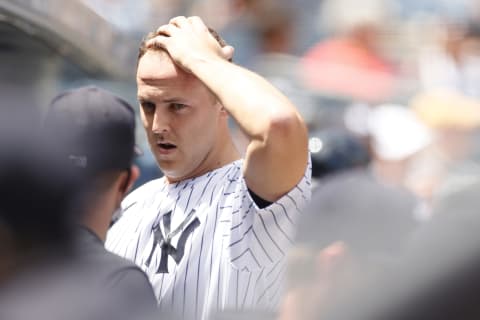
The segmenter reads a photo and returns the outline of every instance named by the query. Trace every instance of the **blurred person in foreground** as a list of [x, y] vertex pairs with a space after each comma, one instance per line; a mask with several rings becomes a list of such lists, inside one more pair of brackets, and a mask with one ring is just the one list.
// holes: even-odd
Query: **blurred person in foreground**
[[390, 268], [403, 251], [416, 227], [416, 223], [411, 214], [414, 202], [407, 194], [391, 190], [372, 179], [368, 179], [361, 175], [360, 168], [350, 172], [337, 173], [330, 182], [321, 185], [312, 196], [312, 201], [299, 225], [295, 247], [290, 253], [288, 269], [288, 289], [283, 301], [278, 319], [312, 319], [321, 316], [344, 292], [362, 285], [364, 281], [375, 276], [375, 272]]
[[[0, 287], [2, 292], [18, 276], [29, 272], [37, 266], [53, 261], [61, 260], [70, 251], [72, 244], [72, 210], [79, 191], [77, 181], [69, 168], [60, 162], [56, 154], [55, 147], [61, 147], [48, 144], [39, 127], [32, 121], [25, 121], [28, 115], [16, 117], [12, 117], [12, 113], [17, 116], [23, 112], [9, 112], [0, 109], [0, 116], [0, 188], [1, 192], [0, 211], [0, 276]], [[29, 128], [28, 133], [19, 127], [22, 122]], [[55, 168], [58, 175], [50, 175]]]
[[118, 303], [129, 304], [132, 313], [143, 310], [152, 312], [156, 307], [156, 300], [151, 285], [143, 271], [130, 261], [122, 258], [104, 249], [104, 241], [114, 213], [120, 208], [120, 204], [139, 174], [139, 170], [133, 163], [135, 154], [139, 152], [135, 146], [135, 111], [127, 102], [105, 90], [91, 86], [64, 92], [53, 99], [45, 119], [46, 129], [65, 145], [63, 160], [69, 163], [84, 180], [85, 186], [84, 206], [75, 235], [78, 256], [93, 266], [98, 281], [103, 281], [106, 288], [110, 288], [116, 296], [124, 295], [124, 300]]
[[356, 289], [345, 293], [341, 298], [336, 300], [326, 314], [325, 318], [335, 320], [348, 319], [371, 320], [390, 319], [394, 320], [455, 319], [471, 320], [480, 318], [480, 309], [476, 295], [480, 288], [480, 272], [479, 237], [478, 228], [480, 216], [478, 214], [480, 183], [476, 182], [461, 188], [445, 196], [433, 206], [434, 213], [431, 222], [423, 225], [411, 242], [400, 262], [386, 272], [380, 273]]
[[[13, 118], [12, 113], [18, 114], [18, 109], [7, 113], [2, 108], [0, 122], [0, 236], [0, 319], [30, 319], [34, 317], [60, 319], [57, 309], [52, 310], [63, 294], [69, 292], [62, 279], [66, 261], [72, 252], [73, 242], [73, 209], [79, 191], [77, 181], [69, 168], [62, 163], [56, 155], [56, 149], [61, 147], [48, 144], [33, 121], [25, 121], [28, 115]], [[71, 295], [79, 300], [78, 304], [84, 306], [81, 296]], [[55, 292], [47, 291], [53, 287]], [[70, 303], [66, 308], [73, 307]]]
[[[375, 272], [390, 268], [400, 257], [418, 226], [414, 214], [418, 201], [412, 192], [408, 190], [403, 182], [407, 168], [408, 159], [427, 146], [431, 139], [428, 130], [415, 118], [413, 113], [405, 107], [394, 105], [381, 105], [376, 107], [370, 116], [369, 125], [371, 156], [369, 164], [358, 146], [350, 149], [352, 167], [341, 169], [320, 177], [318, 186], [312, 195], [312, 201], [299, 223], [296, 246], [291, 253], [289, 261], [289, 287], [280, 315], [280, 319], [294, 319], [296, 314], [302, 319], [309, 319], [319, 315], [344, 292], [360, 286], [370, 277], [375, 277]], [[313, 172], [315, 172], [315, 153], [312, 153]]]
[[37, 125], [39, 119], [30, 119], [30, 113], [18, 116], [18, 110], [9, 110], [4, 114], [2, 109], [0, 120], [0, 239], [0, 319], [49, 319], [56, 320], [67, 319], [78, 320], [125, 319], [144, 318], [138, 314], [134, 317], [129, 313], [131, 305], [126, 298], [106, 286], [106, 280], [97, 264], [85, 258], [84, 254], [78, 251], [76, 240], [76, 222], [85, 205], [83, 191], [84, 182], [68, 162], [63, 159], [66, 149], [61, 140], [46, 134]]
[[[112, 228], [107, 237], [107, 248], [134, 261], [146, 271], [154, 287], [161, 310], [167, 310], [186, 319], [205, 319], [217, 311], [228, 309], [241, 310], [253, 308], [274, 309], [278, 306], [283, 285], [286, 257], [300, 212], [309, 198], [311, 181], [306, 127], [294, 105], [262, 77], [231, 62], [233, 48], [227, 45], [197, 17], [176, 17], [153, 33], [149, 34], [140, 47], [137, 75], [138, 95], [141, 116], [152, 151], [165, 177], [144, 185], [129, 195], [122, 205], [124, 212], [122, 217]], [[228, 127], [229, 114], [250, 140], [243, 160], [235, 148]]]

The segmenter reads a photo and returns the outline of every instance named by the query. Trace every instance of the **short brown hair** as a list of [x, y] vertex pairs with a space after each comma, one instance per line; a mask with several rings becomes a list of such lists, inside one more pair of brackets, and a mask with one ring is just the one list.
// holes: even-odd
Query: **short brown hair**
[[[142, 41], [140, 45], [138, 54], [137, 59], [137, 65], [142, 56], [150, 49], [151, 50], [164, 50], [158, 46], [154, 46], [150, 48], [147, 47], [147, 42], [152, 39], [159, 35], [161, 35], [162, 34], [156, 31], [155, 32], [151, 32], [147, 34], [145, 38]], [[228, 45], [225, 41], [214, 29], [210, 28], [208, 28], [209, 31], [211, 35], [215, 38], [222, 48]], [[230, 62], [232, 62], [232, 59], [229, 59]]]

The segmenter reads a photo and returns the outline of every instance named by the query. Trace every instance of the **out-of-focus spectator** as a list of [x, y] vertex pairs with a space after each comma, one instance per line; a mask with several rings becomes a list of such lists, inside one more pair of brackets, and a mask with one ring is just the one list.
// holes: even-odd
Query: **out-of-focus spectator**
[[290, 4], [272, 3], [267, 1], [257, 8], [257, 13], [258, 17], [255, 28], [256, 36], [258, 43], [259, 50], [252, 63], [255, 71], [266, 78], [291, 100], [297, 107], [307, 123], [308, 127], [312, 129], [318, 126], [320, 115], [320, 107], [311, 91], [306, 89], [301, 83], [299, 71], [299, 57], [294, 55], [295, 49], [295, 42], [296, 26], [295, 21], [298, 14], [297, 7]]
[[480, 81], [480, 25], [478, 22], [465, 25], [446, 23], [438, 27], [443, 31], [438, 36], [436, 43], [423, 49], [420, 54], [419, 61], [419, 72], [420, 84], [423, 90], [456, 90], [467, 95], [476, 97], [480, 97], [480, 90], [478, 84]]
[[370, 161], [370, 154], [369, 149], [365, 141], [345, 129], [337, 128], [330, 128], [310, 133], [309, 144], [309, 149], [311, 154], [312, 168], [312, 177], [318, 180], [341, 171], [361, 167], [366, 167]]
[[480, 168], [477, 157], [478, 147], [474, 141], [480, 125], [480, 102], [475, 99], [467, 97], [459, 93], [443, 91], [421, 93], [412, 100], [411, 105], [421, 120], [429, 126], [434, 131], [434, 142], [432, 147], [421, 155], [412, 165], [411, 175], [407, 182], [420, 194], [429, 201], [442, 194], [448, 193], [472, 183], [480, 173]]
[[[306, 85], [311, 88], [329, 95], [345, 96], [357, 100], [376, 103], [384, 101], [394, 95], [396, 73], [394, 65], [382, 55], [380, 47], [380, 31], [389, 21], [390, 12], [387, 1], [377, 0], [362, 1], [362, 6], [356, 6], [354, 1], [346, 0], [328, 0], [321, 3], [321, 19], [325, 24], [325, 29], [331, 32], [331, 37], [318, 43], [305, 54], [303, 64], [303, 74]], [[355, 5], [355, 10], [350, 9]]]
[[372, 167], [377, 176], [383, 183], [393, 185], [407, 186], [405, 179], [409, 176], [410, 164], [426, 150], [433, 144], [434, 135], [430, 128], [423, 123], [420, 117], [407, 106], [396, 104], [384, 104], [372, 107], [366, 104], [355, 104], [347, 109], [344, 116], [346, 127], [357, 135], [367, 140], [370, 147], [373, 160]]
[[428, 200], [424, 198], [424, 194], [409, 184], [412, 163], [415, 163], [416, 159], [429, 149], [433, 142], [433, 134], [429, 128], [422, 123], [415, 113], [406, 106], [398, 105], [387, 105], [375, 106], [369, 113], [367, 123], [367, 129], [373, 158], [372, 165], [372, 169], [376, 177], [380, 183], [407, 189], [416, 197], [416, 203], [412, 213], [418, 221], [422, 221], [427, 220], [431, 213], [429, 209]]
[[412, 213], [416, 200], [407, 190], [380, 184], [368, 170], [360, 168], [333, 175], [314, 192], [310, 206], [299, 226], [297, 233], [297, 244], [289, 258], [288, 280], [290, 285], [284, 300], [280, 319], [311, 319], [321, 316], [324, 309], [343, 291], [359, 285], [378, 269], [388, 268], [403, 250], [416, 226]]
[[297, 71], [297, 58], [293, 56], [294, 40], [294, 29], [295, 9], [290, 7], [270, 4], [261, 6], [258, 15], [264, 17], [256, 23], [256, 31], [258, 39], [259, 53], [255, 58], [255, 69], [261, 74], [266, 76], [283, 78], [285, 80], [293, 78], [295, 82], [298, 76]]
[[198, 14], [205, 18], [206, 22], [219, 30], [222, 35], [228, 43], [235, 47], [235, 62], [245, 67], [254, 68], [258, 55], [266, 52], [289, 53], [294, 52], [297, 46], [295, 28], [292, 27], [298, 23], [295, 19], [298, 7], [290, 2], [283, 0], [232, 0], [226, 1], [210, 0], [195, 3], [194, 7], [194, 14]]
[[479, 234], [478, 227], [480, 217], [478, 212], [480, 184], [478, 182], [449, 194], [434, 206], [434, 213], [431, 223], [424, 224], [412, 241], [401, 262], [384, 273], [380, 273], [374, 278], [355, 290], [347, 293], [333, 304], [326, 317], [333, 320], [348, 319], [370, 320], [391, 319], [395, 320], [428, 319], [479, 319], [480, 309], [475, 295], [480, 288], [480, 277], [479, 273], [480, 257], [478, 253]]
[[254, 61], [254, 57], [258, 55], [259, 51], [259, 47], [257, 35], [257, 25], [262, 16], [258, 14], [260, 8], [264, 2], [267, 2], [271, 0], [234, 0], [229, 1], [231, 16], [230, 20], [219, 30], [225, 40], [235, 48], [235, 62], [243, 66], [251, 67]]
[[[406, 107], [398, 105], [381, 105], [372, 109], [368, 119], [368, 131], [370, 138], [371, 161], [369, 166], [364, 163], [351, 170], [341, 170], [322, 178], [312, 197], [312, 201], [298, 229], [296, 249], [290, 257], [289, 275], [290, 289], [285, 298], [282, 319], [293, 319], [297, 313], [299, 318], [308, 319], [317, 317], [344, 292], [359, 286], [378, 270], [390, 268], [402, 254], [418, 225], [415, 214], [420, 201], [406, 186], [404, 182], [410, 158], [428, 146], [431, 141], [431, 133], [416, 117], [414, 113]], [[356, 155], [352, 147], [345, 150], [344, 156], [352, 155], [350, 161], [354, 161]], [[311, 153], [313, 148], [323, 148], [323, 143], [310, 144]], [[315, 165], [315, 153], [312, 153], [312, 164]]]
[[367, 124], [373, 158], [373, 169], [379, 180], [386, 184], [404, 186], [410, 160], [417, 154], [428, 147], [432, 141], [432, 134], [428, 128], [417, 118], [416, 114], [406, 107], [399, 105], [392, 105], [381, 105], [373, 108], [368, 117]]

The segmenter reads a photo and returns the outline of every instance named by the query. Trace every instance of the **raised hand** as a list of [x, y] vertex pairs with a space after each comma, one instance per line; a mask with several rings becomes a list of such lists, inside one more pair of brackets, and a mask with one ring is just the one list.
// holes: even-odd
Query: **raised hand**
[[222, 47], [217, 40], [213, 37], [208, 28], [199, 17], [189, 17], [179, 16], [170, 20], [169, 24], [160, 26], [157, 30], [158, 36], [147, 42], [147, 46], [158, 46], [166, 50], [177, 65], [191, 73], [192, 64], [212, 60], [219, 59], [228, 60], [232, 58], [234, 50], [232, 46], [226, 46]]

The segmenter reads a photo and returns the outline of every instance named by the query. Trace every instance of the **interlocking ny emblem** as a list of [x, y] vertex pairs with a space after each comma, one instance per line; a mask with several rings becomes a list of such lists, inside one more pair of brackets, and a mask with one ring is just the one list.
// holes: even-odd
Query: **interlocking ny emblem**
[[[165, 238], [158, 224], [153, 230], [154, 236], [153, 245], [149, 256], [145, 264], [149, 267], [155, 250], [157, 245], [161, 248], [161, 256], [160, 263], [156, 272], [157, 273], [168, 273], [168, 256], [170, 255], [178, 265], [181, 261], [184, 255], [184, 251], [186, 242], [195, 229], [199, 226], [200, 222], [196, 216], [192, 221], [191, 219], [196, 211], [192, 210], [185, 219], [174, 231], [170, 232], [171, 224], [171, 218], [172, 210], [162, 216], [164, 230], [166, 235]], [[171, 243], [172, 238], [180, 232], [188, 223], [188, 225], [180, 236], [176, 248]]]

